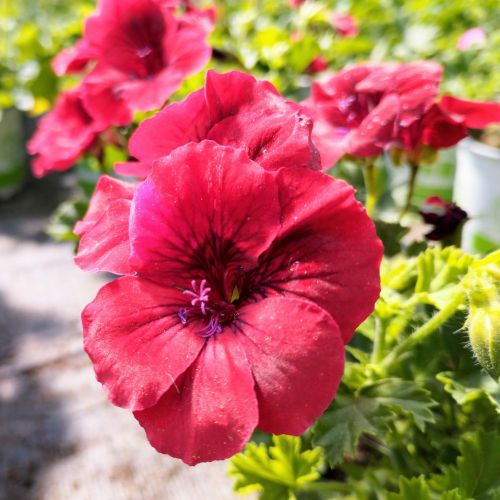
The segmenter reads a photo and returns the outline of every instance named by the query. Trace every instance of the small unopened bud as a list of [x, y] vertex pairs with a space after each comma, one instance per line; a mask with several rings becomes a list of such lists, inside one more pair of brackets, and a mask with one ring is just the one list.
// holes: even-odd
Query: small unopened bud
[[474, 353], [482, 367], [497, 381], [500, 377], [500, 283], [499, 279], [500, 273], [500, 250], [474, 263], [468, 275], [464, 280], [464, 284], [469, 300], [469, 315], [465, 326], [468, 328], [470, 341]]
[[470, 342], [476, 357], [483, 368], [487, 371], [490, 376], [496, 380], [500, 379], [500, 306], [492, 307], [478, 308], [470, 314], [468, 321], [469, 334]]

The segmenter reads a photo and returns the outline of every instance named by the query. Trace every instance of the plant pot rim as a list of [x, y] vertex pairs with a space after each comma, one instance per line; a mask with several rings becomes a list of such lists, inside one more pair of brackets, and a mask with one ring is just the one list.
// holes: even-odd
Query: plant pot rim
[[497, 160], [500, 160], [500, 149], [488, 145], [476, 140], [469, 137], [461, 141], [458, 145], [459, 149], [471, 151], [475, 154]]

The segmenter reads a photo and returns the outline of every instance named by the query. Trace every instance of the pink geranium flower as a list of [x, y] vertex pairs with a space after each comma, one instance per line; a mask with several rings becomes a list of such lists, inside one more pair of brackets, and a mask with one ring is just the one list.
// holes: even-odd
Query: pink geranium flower
[[135, 275], [122, 277], [104, 286], [83, 312], [84, 342], [98, 378], [113, 404], [132, 410], [156, 450], [177, 457], [190, 464], [227, 458], [242, 449], [256, 427], [268, 433], [300, 435], [326, 409], [338, 386], [343, 371], [344, 345], [351, 337], [356, 326], [369, 314], [379, 293], [379, 265], [383, 249], [372, 224], [348, 185], [310, 169], [289, 167], [271, 171], [250, 160], [244, 150], [221, 146], [209, 140], [183, 146], [153, 164], [151, 173], [133, 194], [129, 232], [132, 249], [130, 265]]
[[313, 140], [320, 150], [324, 167], [328, 168], [345, 154], [364, 157], [377, 155], [398, 141], [400, 128], [408, 126], [422, 116], [432, 105], [438, 92], [442, 69], [440, 65], [428, 61], [404, 64], [364, 64], [339, 72], [324, 84], [313, 83], [311, 98], [306, 102], [315, 117]]
[[185, 78], [201, 69], [210, 58], [211, 50], [206, 41], [207, 36], [212, 27], [214, 11], [190, 8], [180, 17], [174, 16], [173, 9], [178, 3], [158, 0], [99, 0], [97, 12], [86, 21], [83, 39], [78, 42], [74, 48], [65, 50], [54, 59], [53, 66], [57, 74], [82, 70], [88, 66], [89, 62], [94, 61], [94, 67], [84, 79], [86, 108], [98, 123], [118, 125], [129, 124], [135, 110], [146, 111], [160, 107], [178, 89]]
[[479, 27], [475, 27], [464, 32], [459, 38], [457, 42], [457, 49], [461, 51], [465, 51], [474, 46], [483, 46], [486, 42], [486, 34], [483, 29]]
[[50, 172], [66, 170], [72, 166], [75, 162], [93, 143], [97, 135], [101, 130], [85, 108], [82, 99], [82, 88], [62, 93], [57, 100], [53, 109], [42, 118], [34, 135], [29, 142], [27, 146], [29, 153], [36, 156], [32, 163], [32, 169], [35, 176], [41, 177]]
[[[282, 167], [308, 167], [316, 170], [320, 168], [319, 154], [311, 141], [312, 120], [304, 114], [301, 106], [284, 99], [270, 83], [257, 80], [250, 75], [239, 72], [220, 74], [209, 70], [205, 88], [195, 92], [182, 102], [169, 105], [153, 117], [141, 123], [129, 142], [129, 151], [141, 162], [129, 162], [116, 168], [120, 173], [142, 178], [148, 175], [153, 161], [169, 154], [177, 148], [188, 143], [209, 139], [218, 143], [245, 149], [250, 158], [266, 169], [274, 169]], [[82, 269], [90, 271], [103, 270], [119, 274], [128, 274], [128, 254], [125, 250], [129, 247], [128, 232], [116, 233], [113, 229], [118, 222], [128, 224], [131, 197], [136, 184], [126, 184], [105, 176], [98, 184], [90, 203], [90, 208], [82, 223], [76, 225], [75, 232], [81, 237], [76, 262]], [[113, 203], [112, 207], [108, 213], [107, 205]], [[122, 235], [126, 240], [119, 240], [118, 234]]]
[[333, 12], [330, 18], [332, 25], [336, 30], [339, 35], [346, 38], [350, 38], [354, 37], [359, 33], [359, 29], [355, 17], [345, 13]]

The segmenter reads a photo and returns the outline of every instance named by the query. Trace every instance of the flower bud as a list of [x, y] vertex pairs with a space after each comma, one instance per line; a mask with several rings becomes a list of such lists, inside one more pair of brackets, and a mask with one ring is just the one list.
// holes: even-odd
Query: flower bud
[[468, 294], [470, 309], [469, 316], [465, 325], [468, 329], [470, 341], [474, 353], [482, 367], [497, 381], [500, 377], [500, 250], [474, 263], [468, 275], [464, 280], [464, 285]]

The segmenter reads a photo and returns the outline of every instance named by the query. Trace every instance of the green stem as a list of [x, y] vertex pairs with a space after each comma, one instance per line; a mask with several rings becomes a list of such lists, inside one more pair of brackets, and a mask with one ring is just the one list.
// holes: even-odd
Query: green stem
[[391, 352], [381, 363], [381, 366], [388, 369], [402, 354], [414, 348], [417, 344], [421, 342], [431, 335], [436, 330], [446, 322], [457, 310], [463, 303], [466, 297], [464, 290], [461, 287], [455, 294], [447, 305], [427, 322], [415, 331], [411, 336], [407, 338], [395, 348]]
[[419, 165], [415, 163], [410, 163], [410, 176], [408, 190], [405, 205], [402, 210], [400, 214], [399, 220], [400, 222], [409, 210], [411, 206], [415, 187], [417, 175], [418, 173]]
[[371, 161], [362, 167], [366, 193], [366, 197], [365, 204], [366, 210], [369, 216], [372, 216], [374, 212], [378, 197], [376, 178], [375, 173], [375, 169], [373, 161]]

